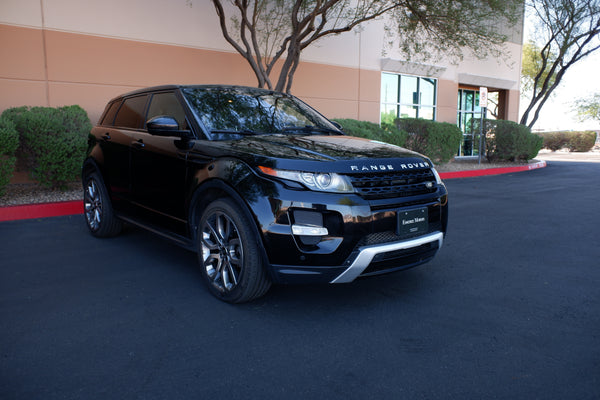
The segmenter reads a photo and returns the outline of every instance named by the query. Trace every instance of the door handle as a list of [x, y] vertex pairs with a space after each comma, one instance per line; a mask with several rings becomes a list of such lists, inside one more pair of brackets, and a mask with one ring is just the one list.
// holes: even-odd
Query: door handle
[[134, 147], [140, 149], [145, 147], [145, 144], [144, 144], [142, 139], [140, 139], [138, 140], [133, 142], [132, 145]]
[[111, 140], [111, 136], [107, 133], [105, 133], [102, 137], [103, 140], [107, 141]]

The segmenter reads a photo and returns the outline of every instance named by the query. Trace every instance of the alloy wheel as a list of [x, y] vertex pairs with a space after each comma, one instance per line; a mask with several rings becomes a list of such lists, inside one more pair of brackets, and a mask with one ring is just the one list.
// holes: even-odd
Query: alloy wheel
[[201, 247], [202, 253], [203, 266], [212, 286], [221, 292], [229, 292], [235, 288], [239, 282], [243, 267], [243, 247], [238, 228], [231, 218], [223, 212], [216, 211], [205, 220], [202, 229]]
[[94, 179], [89, 179], [84, 195], [84, 210], [87, 222], [92, 231], [96, 231], [100, 228], [103, 212], [102, 201], [99, 189]]

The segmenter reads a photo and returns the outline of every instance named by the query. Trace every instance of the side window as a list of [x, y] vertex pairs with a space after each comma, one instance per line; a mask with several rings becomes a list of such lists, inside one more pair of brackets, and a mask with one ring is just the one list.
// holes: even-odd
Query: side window
[[179, 125], [179, 129], [183, 130], [188, 129], [185, 119], [185, 111], [176, 97], [174, 93], [170, 92], [170, 93], [153, 94], [147, 116], [147, 120], [157, 116], [167, 115], [176, 119]]
[[104, 116], [100, 125], [105, 125], [112, 126], [117, 111], [121, 103], [120, 99], [119, 101], [115, 101], [111, 103]]
[[116, 116], [114, 124], [115, 126], [135, 129], [141, 128], [141, 124], [147, 99], [147, 96], [139, 96], [137, 97], [129, 98], [124, 101]]

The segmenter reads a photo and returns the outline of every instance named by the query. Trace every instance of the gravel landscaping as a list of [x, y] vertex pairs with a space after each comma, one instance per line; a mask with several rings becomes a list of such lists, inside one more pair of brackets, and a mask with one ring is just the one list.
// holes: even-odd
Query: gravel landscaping
[[5, 206], [28, 204], [78, 200], [83, 200], [82, 186], [80, 182], [74, 182], [69, 184], [67, 189], [63, 191], [47, 188], [35, 183], [14, 183], [7, 186], [5, 195], [0, 198], [0, 207]]

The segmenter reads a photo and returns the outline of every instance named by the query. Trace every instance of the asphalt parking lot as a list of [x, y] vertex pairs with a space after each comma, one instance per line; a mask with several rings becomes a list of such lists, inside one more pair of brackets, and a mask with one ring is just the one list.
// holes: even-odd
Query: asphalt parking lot
[[98, 240], [88, 235], [82, 215], [0, 223], [0, 399], [307, 399], [600, 399], [600, 206], [600, 163], [549, 162], [547, 168], [513, 174], [446, 181], [451, 197], [450, 229], [443, 248], [433, 262], [411, 270], [340, 286], [276, 286], [263, 298], [250, 304], [233, 306], [219, 302], [203, 287], [193, 254], [133, 228], [116, 239]]

